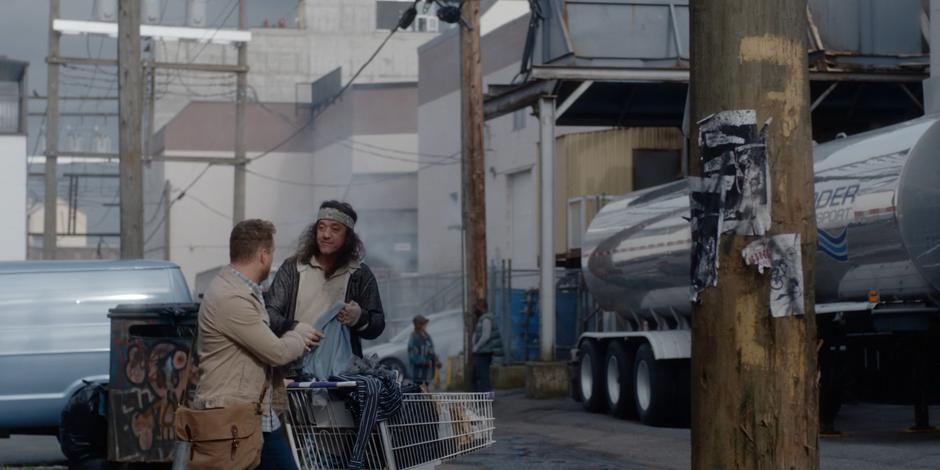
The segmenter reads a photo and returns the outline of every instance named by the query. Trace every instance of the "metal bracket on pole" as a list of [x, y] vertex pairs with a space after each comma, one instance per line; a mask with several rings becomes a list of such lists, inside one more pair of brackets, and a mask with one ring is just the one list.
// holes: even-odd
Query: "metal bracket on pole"
[[814, 111], [837, 86], [839, 82], [833, 82], [811, 105], [810, 112]]
[[557, 108], [555, 115], [556, 120], [570, 108], [587, 90], [594, 82], [593, 80], [588, 80], [581, 83]]

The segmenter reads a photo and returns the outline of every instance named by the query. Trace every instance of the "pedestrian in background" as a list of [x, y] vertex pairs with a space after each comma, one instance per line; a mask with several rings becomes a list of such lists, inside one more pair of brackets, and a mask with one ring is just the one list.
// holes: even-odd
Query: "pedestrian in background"
[[409, 339], [408, 348], [409, 361], [412, 369], [413, 382], [418, 385], [423, 385], [427, 386], [433, 376], [435, 368], [440, 366], [434, 347], [433, 340], [427, 331], [427, 327], [429, 320], [421, 314], [415, 316], [413, 320], [414, 330]]
[[478, 392], [492, 392], [492, 387], [490, 381], [490, 368], [494, 356], [502, 356], [502, 339], [493, 314], [488, 311], [486, 299], [479, 299], [474, 306], [474, 313], [478, 318], [473, 336], [473, 342], [472, 349], [474, 362], [473, 377], [473, 391]]

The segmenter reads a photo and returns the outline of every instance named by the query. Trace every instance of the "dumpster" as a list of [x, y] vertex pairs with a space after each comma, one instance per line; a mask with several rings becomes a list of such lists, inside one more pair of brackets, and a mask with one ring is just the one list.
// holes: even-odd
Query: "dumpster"
[[175, 439], [173, 424], [175, 411], [188, 388], [195, 385], [197, 367], [191, 353], [196, 332], [198, 305], [189, 303], [147, 304], [120, 305], [110, 310], [111, 328], [110, 361], [110, 383], [108, 393], [108, 460], [112, 462], [171, 462]]

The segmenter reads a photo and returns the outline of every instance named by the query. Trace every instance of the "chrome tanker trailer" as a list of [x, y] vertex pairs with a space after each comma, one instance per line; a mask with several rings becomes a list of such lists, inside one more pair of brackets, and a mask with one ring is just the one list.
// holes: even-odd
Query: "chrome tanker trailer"
[[[940, 279], [940, 116], [931, 116], [814, 147], [815, 197], [818, 239], [815, 272], [816, 314], [824, 351], [844, 349], [849, 340], [904, 335], [922, 337], [937, 329]], [[582, 334], [574, 354], [574, 392], [589, 411], [608, 410], [620, 417], [636, 415], [646, 424], [666, 424], [687, 419], [689, 402], [690, 314], [690, 239], [688, 187], [684, 180], [626, 195], [602, 208], [584, 235], [581, 263], [583, 278], [602, 315], [603, 329]], [[823, 407], [833, 407], [823, 396]]]

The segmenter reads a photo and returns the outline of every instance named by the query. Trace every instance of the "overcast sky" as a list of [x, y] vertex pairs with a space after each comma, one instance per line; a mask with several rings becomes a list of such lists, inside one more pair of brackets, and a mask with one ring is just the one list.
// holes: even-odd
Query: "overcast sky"
[[[29, 75], [29, 88], [41, 95], [46, 96], [46, 68], [44, 60], [47, 55], [49, 0], [0, 0], [0, 56], [30, 62]], [[90, 38], [82, 36], [63, 36], [61, 43], [61, 54], [70, 56], [115, 58], [116, 54], [115, 40], [96, 37]], [[249, 26], [260, 26], [266, 18], [275, 24], [278, 18], [287, 18], [292, 24], [298, 0], [248, 0], [247, 22]], [[70, 80], [63, 76], [60, 95], [76, 95], [105, 94], [113, 77], [96, 76], [94, 82], [88, 76], [84, 81]], [[207, 16], [210, 26], [216, 27], [227, 17], [226, 26], [233, 27], [237, 25], [237, 0], [208, 0]], [[60, 0], [62, 18], [92, 20], [94, 0]], [[184, 22], [186, 0], [160, 0], [165, 10], [163, 24], [180, 25]], [[29, 124], [31, 154], [42, 120], [40, 116], [31, 116]], [[33, 100], [30, 104], [30, 112], [44, 112], [45, 101]], [[101, 127], [116, 127], [116, 120], [95, 119]], [[62, 103], [62, 111], [74, 110], [79, 104], [75, 102]], [[60, 127], [63, 133], [71, 120], [63, 118]], [[70, 125], [89, 127], [91, 122], [74, 122]], [[96, 104], [85, 103], [82, 110], [94, 109]], [[99, 111], [105, 111], [107, 105], [97, 104]]]

